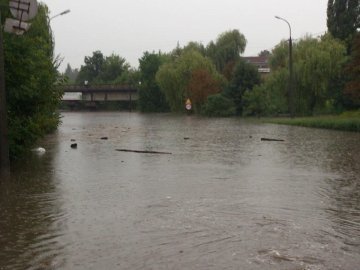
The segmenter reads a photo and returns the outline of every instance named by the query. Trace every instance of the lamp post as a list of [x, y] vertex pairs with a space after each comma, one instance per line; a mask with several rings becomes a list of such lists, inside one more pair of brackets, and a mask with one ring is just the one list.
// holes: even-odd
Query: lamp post
[[70, 9], [68, 9], [64, 11], [51, 17], [49, 20], [50, 21], [56, 17], [64, 15], [70, 13]]
[[285, 19], [281, 17], [277, 16], [275, 16], [275, 18], [283, 21], [286, 22], [289, 28], [290, 35], [289, 40], [289, 77], [288, 94], [289, 110], [291, 118], [295, 117], [294, 116], [294, 98], [293, 79], [293, 64], [292, 45], [292, 33], [290, 23]]

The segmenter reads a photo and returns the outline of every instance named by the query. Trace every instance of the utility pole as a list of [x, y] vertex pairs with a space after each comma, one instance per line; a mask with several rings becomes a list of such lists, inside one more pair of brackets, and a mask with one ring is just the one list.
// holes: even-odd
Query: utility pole
[[289, 28], [290, 35], [289, 40], [289, 74], [288, 93], [288, 100], [290, 117], [292, 118], [295, 116], [294, 107], [294, 97], [293, 78], [293, 56], [292, 49], [293, 51], [292, 42], [292, 33], [290, 23], [285, 19], [278, 16], [275, 16], [275, 18], [283, 21], [286, 22]]

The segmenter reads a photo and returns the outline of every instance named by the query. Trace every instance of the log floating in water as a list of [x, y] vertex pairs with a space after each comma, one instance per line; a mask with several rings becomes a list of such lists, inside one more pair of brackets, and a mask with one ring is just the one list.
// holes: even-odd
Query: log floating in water
[[261, 138], [261, 141], [272, 141], [283, 142], [286, 140], [279, 139], [265, 138]]
[[173, 153], [168, 152], [164, 152], [152, 151], [138, 150], [122, 149], [116, 149], [116, 151], [123, 152], [141, 153], [154, 154], [161, 154], [170, 155]]

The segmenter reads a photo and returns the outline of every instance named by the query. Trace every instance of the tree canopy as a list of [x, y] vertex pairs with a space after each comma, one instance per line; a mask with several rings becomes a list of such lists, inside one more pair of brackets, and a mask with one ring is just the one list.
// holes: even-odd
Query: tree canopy
[[[202, 104], [204, 102], [203, 97], [207, 97], [208, 94], [213, 94], [215, 86], [213, 85], [220, 85], [223, 80], [222, 76], [217, 72], [213, 63], [196, 50], [190, 50], [183, 53], [172, 61], [161, 66], [156, 76], [156, 80], [166, 97], [166, 99], [172, 111], [179, 112], [184, 110], [184, 103], [187, 98], [194, 98], [195, 107], [199, 108]], [[208, 89], [211, 93], [204, 93], [204, 85], [200, 86], [199, 77], [206, 78], [205, 84], [209, 84], [213, 86]], [[198, 83], [199, 89], [193, 86]], [[220, 91], [219, 87], [216, 91]]]
[[139, 59], [140, 84], [139, 89], [139, 99], [138, 103], [139, 109], [143, 112], [162, 112], [170, 110], [164, 94], [160, 89], [159, 85], [156, 81], [156, 75], [161, 65], [167, 61], [168, 58], [169, 57], [161, 53], [153, 53], [145, 52], [141, 59]]
[[125, 59], [115, 54], [105, 57], [101, 51], [95, 51], [92, 56], [86, 56], [84, 60], [84, 64], [81, 67], [75, 83], [82, 84], [86, 81], [92, 84], [112, 84], [118, 82], [127, 83], [127, 78], [123, 76], [128, 73], [130, 69], [130, 65], [126, 61]]
[[4, 33], [5, 75], [8, 106], [8, 112], [10, 155], [12, 159], [18, 158], [35, 143], [37, 139], [56, 128], [59, 122], [59, 116], [56, 112], [59, 105], [62, 93], [58, 85], [61, 81], [57, 69], [59, 62], [53, 55], [54, 44], [48, 18], [48, 9], [44, 4], [40, 4], [37, 16], [32, 22], [30, 29], [22, 36], [17, 36], [12, 34]]
[[360, 33], [358, 33], [354, 40], [352, 50], [351, 60], [349, 62], [346, 67], [346, 71], [348, 72], [349, 78], [349, 79], [345, 87], [344, 93], [350, 106], [353, 107], [360, 107]]
[[234, 102], [236, 106], [236, 110], [237, 114], [242, 114], [243, 104], [242, 97], [246, 91], [251, 91], [254, 86], [258, 85], [261, 81], [260, 76], [256, 67], [242, 59], [238, 61], [238, 62], [234, 68], [231, 81], [230, 80], [229, 85], [225, 92], [225, 95], [230, 98]]
[[348, 48], [350, 48], [352, 41], [357, 31], [360, 27], [360, 0], [328, 0], [327, 15], [327, 24], [329, 32], [336, 38], [340, 39], [344, 41], [348, 44]]
[[[346, 49], [343, 43], [329, 35], [325, 35], [320, 40], [315, 38], [307, 37], [300, 39], [294, 46], [294, 81], [296, 94], [295, 99], [296, 111], [297, 115], [310, 115], [318, 113], [334, 112], [341, 102], [341, 96], [342, 89], [333, 85], [334, 80], [342, 76], [342, 68], [347, 59], [346, 54]], [[286, 101], [288, 76], [288, 58], [286, 58], [286, 44], [281, 43], [274, 48], [270, 61], [273, 71], [264, 83], [246, 94], [245, 99], [245, 110], [247, 114], [268, 114], [287, 113]]]
[[211, 41], [208, 45], [206, 49], [206, 55], [212, 60], [216, 67], [219, 72], [223, 74], [228, 78], [229, 73], [231, 73], [234, 66], [236, 62], [240, 59], [240, 55], [244, 52], [247, 42], [245, 36], [237, 30], [230, 30], [232, 31], [227, 31], [220, 34], [215, 42]]

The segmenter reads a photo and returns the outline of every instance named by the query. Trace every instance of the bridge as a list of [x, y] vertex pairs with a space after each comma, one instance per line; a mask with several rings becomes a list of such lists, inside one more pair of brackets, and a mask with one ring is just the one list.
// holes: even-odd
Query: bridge
[[123, 103], [123, 107], [126, 107], [130, 109], [133, 107], [133, 101], [138, 101], [138, 89], [130, 86], [124, 85], [65, 85], [63, 87], [64, 95], [62, 99], [63, 104], [67, 105], [72, 109], [76, 107], [97, 108], [101, 105], [108, 103], [108, 104], [115, 103]]

